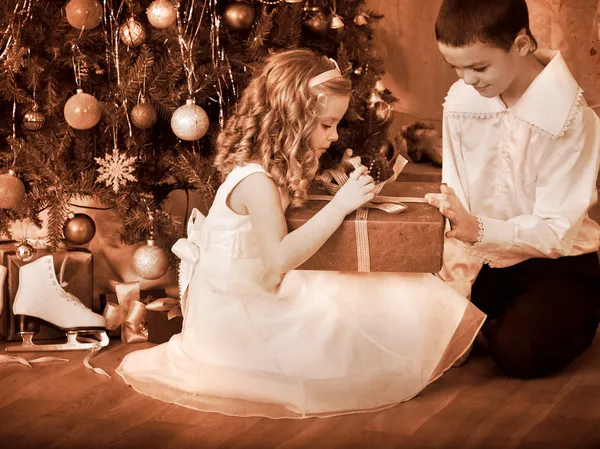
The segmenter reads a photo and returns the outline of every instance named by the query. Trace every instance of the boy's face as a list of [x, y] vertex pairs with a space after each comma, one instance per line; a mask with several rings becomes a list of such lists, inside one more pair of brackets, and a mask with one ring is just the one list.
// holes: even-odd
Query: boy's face
[[317, 127], [311, 137], [311, 147], [315, 152], [318, 159], [328, 149], [331, 143], [338, 140], [337, 126], [345, 114], [349, 104], [350, 97], [345, 95], [328, 95], [326, 98], [324, 108], [318, 120]]
[[481, 96], [491, 98], [500, 95], [506, 91], [514, 81], [518, 64], [516, 52], [512, 49], [508, 52], [501, 48], [479, 42], [465, 47], [451, 47], [438, 42], [439, 49], [447, 63], [455, 69], [459, 77], [467, 84], [475, 88]]

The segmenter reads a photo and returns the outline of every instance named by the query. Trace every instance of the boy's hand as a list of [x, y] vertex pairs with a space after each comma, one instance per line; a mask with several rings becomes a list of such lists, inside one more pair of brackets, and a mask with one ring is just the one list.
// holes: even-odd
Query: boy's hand
[[368, 170], [365, 166], [361, 165], [358, 169], [354, 170], [349, 176], [348, 180], [339, 190], [331, 201], [346, 215], [357, 209], [365, 203], [373, 199], [375, 186], [373, 178], [367, 174]]
[[440, 190], [442, 194], [427, 194], [425, 197], [432, 206], [439, 208], [440, 213], [450, 220], [451, 230], [445, 233], [447, 238], [455, 238], [466, 243], [472, 244], [477, 242], [479, 235], [479, 224], [477, 218], [471, 214], [464, 208], [453, 189], [442, 183]]

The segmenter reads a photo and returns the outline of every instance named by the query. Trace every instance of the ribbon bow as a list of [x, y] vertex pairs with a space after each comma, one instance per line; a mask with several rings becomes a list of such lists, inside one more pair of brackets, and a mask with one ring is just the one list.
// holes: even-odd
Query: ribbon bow
[[167, 317], [169, 320], [179, 316], [183, 316], [180, 305], [180, 301], [176, 299], [168, 297], [160, 298], [153, 301], [146, 305], [146, 310], [150, 311], [163, 312], [167, 311]]
[[187, 311], [187, 293], [189, 285], [193, 276], [195, 266], [200, 257], [200, 245], [203, 226], [205, 217], [201, 212], [194, 208], [187, 223], [187, 238], [180, 238], [173, 246], [171, 250], [175, 255], [181, 259], [179, 270], [179, 291], [183, 313]]
[[124, 343], [131, 343], [144, 342], [148, 340], [148, 332], [145, 323], [146, 306], [140, 300], [140, 285], [138, 281], [125, 283], [117, 283], [115, 290], [117, 298], [118, 304], [107, 301], [103, 315], [106, 321], [106, 329], [113, 330], [121, 326], [121, 338]]

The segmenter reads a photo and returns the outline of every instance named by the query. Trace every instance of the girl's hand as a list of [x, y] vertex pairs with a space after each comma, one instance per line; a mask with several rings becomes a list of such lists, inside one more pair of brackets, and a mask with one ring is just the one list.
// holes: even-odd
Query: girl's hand
[[455, 238], [466, 243], [472, 244], [477, 242], [479, 235], [479, 224], [477, 218], [469, 213], [463, 206], [453, 189], [442, 183], [440, 190], [442, 194], [428, 194], [425, 196], [428, 200], [429, 204], [438, 208], [441, 214], [449, 220], [452, 229], [445, 234], [447, 238]]
[[339, 190], [331, 201], [338, 208], [346, 215], [357, 209], [365, 203], [373, 199], [375, 186], [373, 178], [367, 174], [368, 168], [362, 165], [358, 169], [354, 170], [349, 176], [348, 180]]

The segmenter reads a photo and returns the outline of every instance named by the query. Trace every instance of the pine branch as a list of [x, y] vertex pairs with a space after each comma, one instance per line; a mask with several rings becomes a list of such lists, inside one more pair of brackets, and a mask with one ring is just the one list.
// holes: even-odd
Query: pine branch
[[63, 229], [64, 225], [67, 220], [69, 211], [69, 207], [66, 199], [61, 200], [57, 199], [55, 203], [48, 208], [48, 224], [46, 238], [50, 251], [55, 251], [60, 244], [63, 236]]

